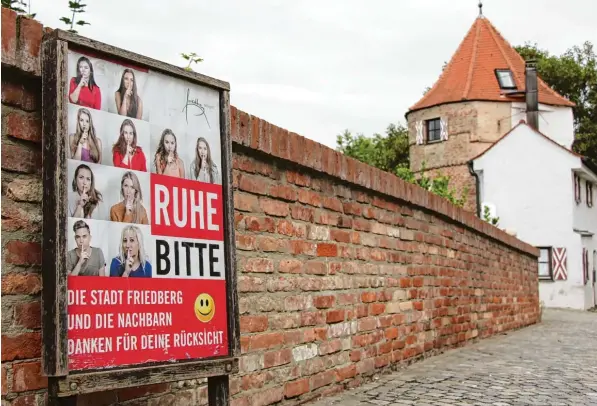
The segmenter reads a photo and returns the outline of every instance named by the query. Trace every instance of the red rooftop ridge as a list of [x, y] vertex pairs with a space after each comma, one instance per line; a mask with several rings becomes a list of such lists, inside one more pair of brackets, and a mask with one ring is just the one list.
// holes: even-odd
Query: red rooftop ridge
[[[517, 87], [517, 92], [525, 92], [525, 61], [491, 23], [485, 16], [478, 16], [448, 64], [433, 87], [415, 104], [410, 108], [408, 112], [447, 103], [476, 100], [485, 101], [521, 102], [525, 100], [523, 94], [510, 95], [500, 88], [494, 69], [510, 69]], [[558, 106], [575, 106], [575, 104], [554, 90], [539, 78], [538, 83], [538, 95], [540, 103]]]

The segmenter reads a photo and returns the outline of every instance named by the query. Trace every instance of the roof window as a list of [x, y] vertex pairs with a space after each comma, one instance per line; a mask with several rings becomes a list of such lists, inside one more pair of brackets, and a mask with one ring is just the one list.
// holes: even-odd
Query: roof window
[[507, 69], [496, 69], [495, 72], [501, 89], [515, 89], [517, 88], [511, 70]]

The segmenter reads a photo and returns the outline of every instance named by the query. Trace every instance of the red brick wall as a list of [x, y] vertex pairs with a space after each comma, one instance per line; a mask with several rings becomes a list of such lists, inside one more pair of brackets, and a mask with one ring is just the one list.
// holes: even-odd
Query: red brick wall
[[[241, 372], [230, 381], [235, 406], [293, 403], [361, 384], [372, 375], [473, 340], [538, 321], [537, 250], [419, 188], [353, 160], [319, 144], [232, 108], [231, 117], [234, 152], [234, 175], [242, 344]], [[13, 405], [42, 404], [47, 380], [40, 375], [40, 325], [41, 153], [39, 51], [42, 26], [2, 9], [2, 399]], [[81, 398], [81, 404], [139, 404], [160, 405], [205, 403], [205, 387], [197, 380], [108, 392]]]

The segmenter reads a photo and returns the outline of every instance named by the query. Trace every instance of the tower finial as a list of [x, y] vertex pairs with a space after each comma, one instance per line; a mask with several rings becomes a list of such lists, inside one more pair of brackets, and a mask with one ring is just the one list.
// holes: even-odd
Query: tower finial
[[482, 11], [483, 5], [482, 0], [479, 0], [478, 6], [479, 10], [479, 15], [480, 17], [483, 16], [483, 9]]

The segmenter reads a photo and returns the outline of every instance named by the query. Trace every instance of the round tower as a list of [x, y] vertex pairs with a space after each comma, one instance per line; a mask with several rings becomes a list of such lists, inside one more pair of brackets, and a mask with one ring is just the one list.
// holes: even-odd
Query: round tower
[[[527, 102], [525, 88], [526, 77], [525, 61], [488, 20], [480, 13], [435, 84], [406, 114], [409, 131], [410, 168], [418, 177], [423, 171], [431, 176], [436, 176], [438, 172], [450, 176], [450, 186], [460, 193], [466, 191], [465, 209], [477, 212], [476, 182], [469, 168], [469, 161], [487, 149], [521, 120], [527, 118]], [[535, 76], [538, 99], [534, 108], [538, 113], [537, 129], [568, 148], [572, 145], [574, 135], [572, 111], [574, 104], [556, 92], [540, 79]]]

